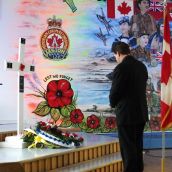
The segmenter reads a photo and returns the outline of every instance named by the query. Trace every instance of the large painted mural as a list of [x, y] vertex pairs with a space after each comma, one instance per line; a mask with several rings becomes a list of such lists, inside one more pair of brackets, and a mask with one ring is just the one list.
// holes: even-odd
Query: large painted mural
[[163, 30], [163, 22], [162, 18], [163, 8], [162, 0], [157, 2], [145, 0], [140, 1], [132, 0], [119, 0], [115, 2], [115, 18], [107, 18], [107, 12], [106, 1], [88, 0], [75, 0], [71, 1], [55, 0], [12, 0], [1, 0], [0, 7], [0, 19], [1, 25], [0, 30], [2, 43], [0, 47], [1, 61], [1, 81], [3, 84], [0, 90], [1, 98], [0, 103], [2, 107], [0, 116], [2, 120], [15, 120], [17, 101], [17, 73], [4, 71], [4, 66], [3, 61], [7, 59], [12, 61], [16, 61], [18, 56], [18, 40], [20, 36], [26, 38], [25, 55], [25, 63], [32, 63], [35, 67], [35, 73], [31, 74], [25, 74], [25, 121], [26, 125], [34, 125], [35, 121], [48, 120], [64, 127], [78, 127], [82, 130], [88, 132], [109, 132], [116, 129], [115, 119], [115, 115], [109, 105], [109, 90], [111, 86], [111, 73], [117, 64], [111, 52], [111, 46], [113, 42], [120, 41], [124, 41], [130, 45], [132, 54], [146, 65], [149, 72], [149, 77], [147, 85], [147, 98], [152, 125], [155, 130], [159, 130], [160, 100], [160, 74], [162, 50]]

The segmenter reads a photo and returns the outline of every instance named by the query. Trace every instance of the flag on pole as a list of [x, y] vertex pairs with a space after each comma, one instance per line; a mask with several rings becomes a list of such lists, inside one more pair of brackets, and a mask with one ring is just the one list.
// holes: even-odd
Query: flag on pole
[[119, 18], [125, 16], [129, 16], [130, 18], [133, 14], [134, 9], [134, 5], [132, 4], [134, 4], [133, 0], [107, 0], [107, 16], [110, 18]]
[[165, 130], [171, 127], [172, 125], [172, 60], [170, 34], [170, 27], [169, 23], [170, 19], [170, 11], [167, 4], [167, 6], [164, 10], [164, 31], [163, 50], [162, 64], [161, 73], [161, 126], [162, 130]]

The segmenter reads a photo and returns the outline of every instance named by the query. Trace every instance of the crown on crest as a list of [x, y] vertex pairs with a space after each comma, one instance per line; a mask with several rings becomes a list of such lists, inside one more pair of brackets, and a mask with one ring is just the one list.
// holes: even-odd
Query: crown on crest
[[61, 28], [62, 23], [62, 19], [56, 19], [56, 18], [54, 15], [53, 18], [51, 18], [47, 19], [48, 27], [57, 27]]

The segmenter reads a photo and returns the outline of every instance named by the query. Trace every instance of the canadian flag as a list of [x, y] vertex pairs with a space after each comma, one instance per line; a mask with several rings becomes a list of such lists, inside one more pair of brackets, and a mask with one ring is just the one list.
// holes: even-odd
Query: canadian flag
[[130, 18], [133, 14], [134, 9], [134, 5], [132, 4], [134, 4], [133, 0], [107, 0], [107, 16], [110, 18], [119, 18], [125, 16], [129, 16]]
[[167, 6], [164, 10], [164, 31], [163, 50], [162, 64], [161, 73], [161, 126], [162, 130], [164, 130], [170, 128], [172, 125], [172, 60], [171, 49], [170, 30], [169, 22], [170, 20], [170, 11], [168, 5]]

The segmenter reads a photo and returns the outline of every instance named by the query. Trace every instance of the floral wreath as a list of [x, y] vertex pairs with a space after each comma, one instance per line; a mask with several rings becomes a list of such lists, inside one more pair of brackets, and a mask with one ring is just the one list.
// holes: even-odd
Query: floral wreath
[[33, 112], [37, 115], [42, 116], [50, 115], [54, 122], [55, 124], [58, 120], [61, 121], [60, 126], [61, 127], [73, 127], [80, 128], [82, 132], [83, 131], [88, 132], [96, 132], [103, 133], [110, 132], [116, 130], [116, 118], [111, 116], [109, 117], [103, 117], [100, 112], [100, 116], [95, 115], [94, 112], [89, 116], [85, 117], [83, 113], [80, 109], [76, 107], [77, 95], [74, 95], [74, 92], [69, 81], [65, 79], [61, 79], [57, 80], [51, 80], [47, 85], [47, 89], [42, 92], [43, 91], [37, 89], [37, 94], [32, 94], [37, 97], [42, 97], [44, 100], [39, 103], [36, 108]]
[[83, 137], [79, 137], [76, 133], [62, 132], [57, 126], [50, 123], [46, 123], [42, 121], [41, 121], [39, 122], [38, 122], [34, 130], [30, 129], [26, 129], [25, 128], [24, 133], [22, 138], [24, 142], [28, 143], [28, 148], [44, 148], [42, 147], [55, 148], [63, 147], [70, 148], [77, 147], [81, 146], [84, 140]]

